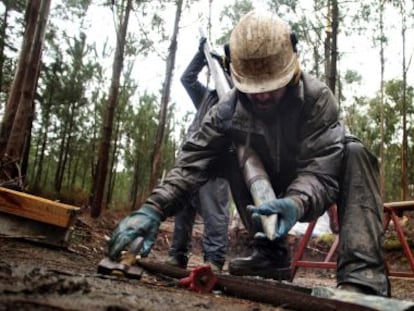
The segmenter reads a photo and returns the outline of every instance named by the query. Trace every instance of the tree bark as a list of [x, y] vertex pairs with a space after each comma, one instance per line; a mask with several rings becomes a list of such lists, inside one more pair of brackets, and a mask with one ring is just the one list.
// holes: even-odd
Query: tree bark
[[22, 86], [28, 65], [32, 46], [36, 29], [36, 24], [39, 13], [40, 5], [40, 0], [27, 1], [25, 17], [25, 23], [26, 23], [23, 41], [19, 59], [12, 84], [11, 89], [5, 109], [0, 135], [0, 156], [4, 158], [4, 155], [7, 143], [13, 124], [22, 91]]
[[121, 23], [119, 32], [117, 32], [117, 41], [113, 65], [112, 77], [107, 104], [107, 108], [105, 112], [104, 121], [96, 168], [96, 172], [92, 199], [91, 206], [91, 216], [95, 218], [100, 216], [105, 189], [108, 169], [109, 156], [113, 126], [113, 122], [118, 99], [120, 80], [123, 65], [127, 28], [129, 20], [130, 11], [132, 10], [132, 0], [127, 0], [123, 18]]
[[402, 136], [402, 146], [401, 183], [401, 191], [402, 189], [401, 198], [403, 201], [407, 199], [407, 191], [408, 187], [407, 178], [407, 151], [408, 147], [407, 132], [407, 83], [406, 48], [406, 31], [407, 27], [405, 6], [404, 2], [400, 2], [400, 9], [402, 21], [401, 25], [402, 51], [402, 72], [403, 82], [402, 115], [402, 125], [403, 131]]
[[135, 209], [138, 196], [139, 175], [140, 165], [140, 158], [139, 153], [137, 153], [135, 162], [134, 166], [133, 177], [133, 182], [130, 189], [130, 194], [131, 208], [130, 206], [131, 211]]
[[[41, 55], [45, 33], [46, 25], [49, 13], [50, 5], [50, 0], [31, 0], [28, 5], [27, 23], [22, 51], [8, 103], [6, 109], [4, 122], [0, 142], [0, 153], [4, 162], [11, 161], [17, 164], [21, 160], [25, 142], [28, 137], [27, 129], [34, 109], [33, 103], [41, 62]], [[19, 177], [19, 172], [15, 170], [15, 166], [5, 167], [6, 176], [13, 178]]]
[[61, 188], [61, 177], [63, 174], [63, 166], [64, 160], [63, 162], [64, 157], [66, 142], [68, 138], [68, 129], [69, 125], [66, 121], [64, 124], [64, 128], [62, 134], [62, 138], [59, 149], [59, 156], [58, 158], [56, 172], [55, 171], [54, 186], [55, 190], [59, 193]]
[[40, 186], [40, 182], [43, 171], [44, 160], [45, 156], [45, 152], [48, 139], [48, 131], [50, 120], [50, 115], [51, 99], [53, 96], [53, 88], [48, 99], [48, 103], [46, 107], [44, 128], [42, 130], [43, 132], [41, 136], [41, 140], [40, 142], [41, 146], [39, 154], [38, 163], [34, 170], [33, 168], [34, 176], [33, 187], [36, 192], [38, 190]]
[[384, 74], [385, 68], [384, 45], [384, 23], [383, 19], [384, 15], [384, 4], [385, 0], [380, 0], [379, 16], [380, 38], [380, 65], [381, 69], [380, 84], [380, 130], [381, 135], [380, 156], [380, 186], [381, 194], [383, 199], [386, 197], [385, 192], [385, 125], [384, 104], [385, 106], [384, 99]]
[[339, 24], [339, 19], [338, 4], [337, 0], [332, 0], [332, 33], [331, 40], [330, 59], [331, 67], [330, 65], [329, 80], [329, 86], [333, 93], [339, 97], [339, 93], [336, 91], [337, 71], [338, 52], [337, 47], [338, 28]]
[[329, 0], [328, 3], [327, 28], [326, 29], [325, 52], [326, 62], [326, 81], [328, 86], [334, 94], [337, 94], [336, 90], [337, 68], [337, 60], [338, 56], [337, 49], [338, 23], [339, 14], [338, 13], [338, 5], [337, 0]]
[[7, 2], [6, 1], [5, 5], [3, 17], [2, 22], [2, 26], [0, 29], [0, 80], [0, 91], [2, 91], [6, 88], [3, 85], [4, 68], [4, 63], [5, 57], [4, 53], [6, 37], [6, 31], [8, 24], [9, 7]]
[[150, 183], [150, 190], [154, 188], [157, 184], [161, 166], [162, 150], [162, 145], [163, 145], [166, 122], [167, 109], [169, 101], [171, 84], [175, 62], [175, 58], [177, 47], [177, 38], [179, 31], [179, 24], [181, 16], [183, 0], [178, 0], [172, 37], [170, 42], [169, 53], [167, 60], [166, 69], [165, 80], [163, 84], [161, 103], [160, 111], [159, 116], [159, 122], [156, 137], [154, 149], [152, 157], [152, 161]]
[[114, 142], [110, 159], [111, 159], [109, 170], [108, 183], [106, 199], [106, 205], [110, 204], [112, 200], [112, 196], [114, 188], [116, 176], [117, 157], [118, 149], [118, 141], [121, 121], [118, 119], [116, 123], [115, 132], [114, 136], [115, 138]]

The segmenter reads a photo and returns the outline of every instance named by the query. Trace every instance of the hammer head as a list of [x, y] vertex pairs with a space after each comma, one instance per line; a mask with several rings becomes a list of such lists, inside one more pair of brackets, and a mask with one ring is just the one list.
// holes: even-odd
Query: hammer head
[[140, 279], [143, 273], [143, 269], [135, 265], [128, 265], [124, 263], [120, 263], [114, 262], [108, 258], [103, 258], [98, 265], [97, 273], [105, 275], [112, 275], [120, 277], [124, 277], [132, 279]]

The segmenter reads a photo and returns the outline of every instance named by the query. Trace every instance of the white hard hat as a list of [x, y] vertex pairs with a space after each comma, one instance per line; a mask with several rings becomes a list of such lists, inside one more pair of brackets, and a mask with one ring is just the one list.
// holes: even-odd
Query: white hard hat
[[275, 90], [285, 86], [290, 82], [294, 75], [299, 69], [298, 60], [291, 41], [291, 34], [290, 27], [276, 15], [265, 11], [257, 11], [256, 10], [248, 13], [242, 18], [232, 31], [230, 39], [231, 67], [231, 71], [232, 79], [237, 89], [245, 93], [260, 93]]

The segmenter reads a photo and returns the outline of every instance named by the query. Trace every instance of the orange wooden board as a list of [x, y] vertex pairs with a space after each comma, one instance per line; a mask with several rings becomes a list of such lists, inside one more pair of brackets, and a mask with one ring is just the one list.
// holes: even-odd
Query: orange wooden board
[[76, 212], [80, 209], [74, 206], [57, 202], [29, 194], [0, 187], [0, 211], [6, 213], [15, 215], [64, 228], [69, 227], [73, 222], [76, 216]]

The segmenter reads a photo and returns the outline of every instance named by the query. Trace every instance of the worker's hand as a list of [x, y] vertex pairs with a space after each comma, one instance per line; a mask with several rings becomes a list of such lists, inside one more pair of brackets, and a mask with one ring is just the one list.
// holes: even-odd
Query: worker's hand
[[204, 45], [207, 41], [207, 38], [205, 37], [201, 37], [199, 41], [199, 48], [198, 46], [199, 52], [202, 52], [200, 53], [204, 54]]
[[289, 231], [299, 219], [303, 216], [304, 210], [302, 205], [299, 200], [295, 200], [291, 198], [281, 198], [264, 203], [257, 207], [251, 206], [250, 205], [249, 209], [252, 213], [253, 223], [257, 225], [261, 221], [259, 216], [269, 216], [274, 214], [278, 214], [278, 221], [276, 225], [276, 238], [280, 238], [288, 234]]
[[[210, 55], [219, 62], [220, 66], [224, 68], [225, 62], [225, 58], [217, 52], [213, 50], [214, 51], [210, 51]], [[199, 41], [199, 51], [204, 57], [204, 46], [207, 41], [207, 40], [205, 37], [201, 37]]]
[[133, 212], [121, 221], [115, 229], [109, 242], [108, 250], [109, 256], [112, 260], [117, 260], [119, 257], [121, 252], [127, 248], [129, 244], [139, 236], [144, 238], [143, 246], [141, 250], [141, 255], [144, 257], [148, 255], [156, 239], [161, 220], [161, 215], [154, 208], [147, 204], [145, 204], [138, 210]]
[[213, 58], [217, 60], [221, 67], [224, 69], [225, 61], [224, 57], [217, 52], [213, 50], [213, 51], [210, 52], [210, 54]]

